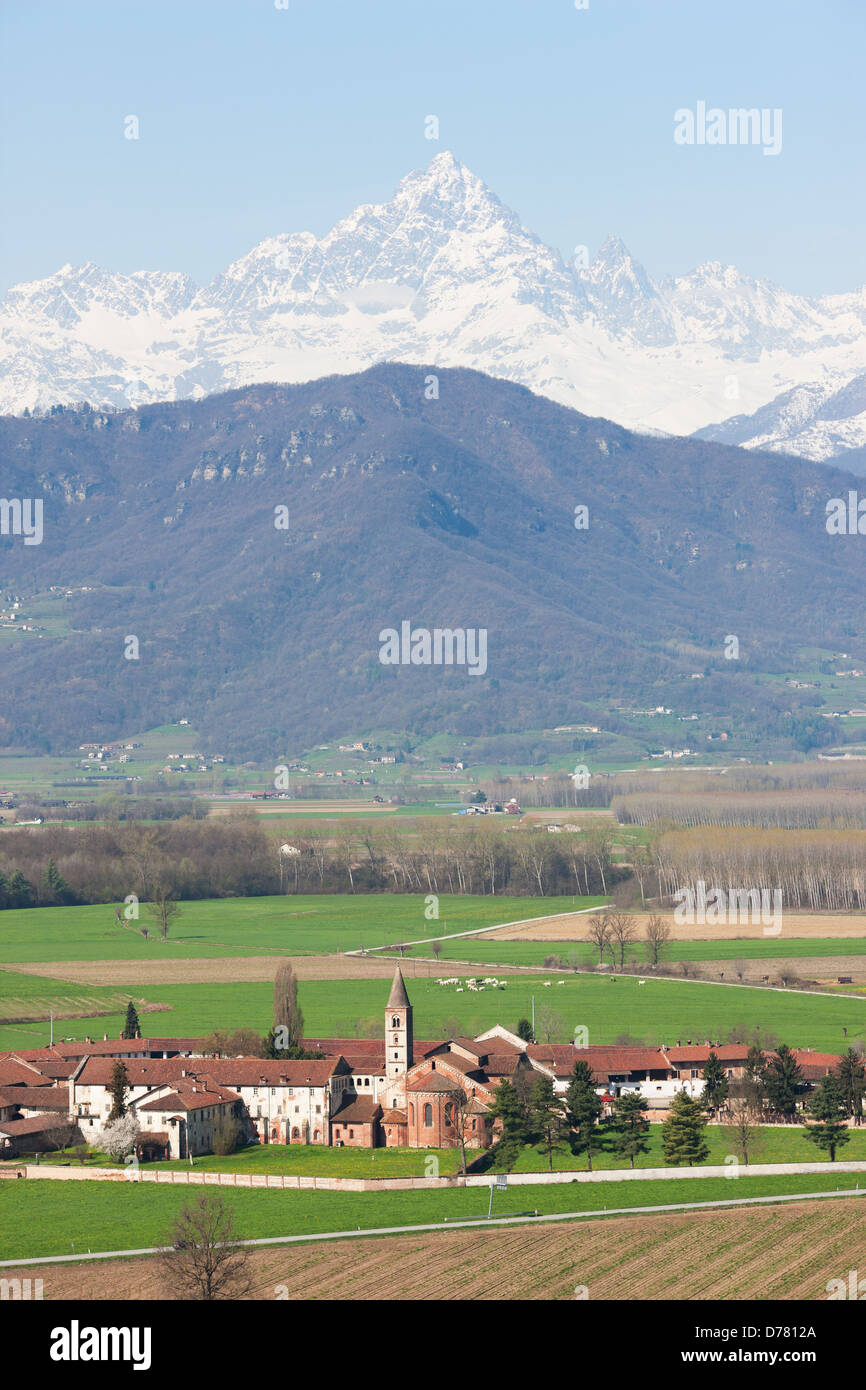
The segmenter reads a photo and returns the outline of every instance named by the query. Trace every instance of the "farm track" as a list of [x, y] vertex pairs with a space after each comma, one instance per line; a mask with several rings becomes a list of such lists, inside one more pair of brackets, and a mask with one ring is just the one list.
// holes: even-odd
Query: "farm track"
[[[866, 1267], [866, 1219], [861, 1202], [846, 1198], [731, 1211], [613, 1218], [570, 1225], [543, 1224], [510, 1228], [459, 1230], [257, 1250], [252, 1253], [253, 1299], [272, 1300], [283, 1285], [290, 1300], [320, 1299], [374, 1301], [394, 1296], [394, 1269], [399, 1269], [400, 1297], [413, 1301], [574, 1299], [577, 1287], [584, 1285], [591, 1300], [826, 1300], [828, 1280], [847, 1277], [848, 1269]], [[16, 1275], [43, 1278], [45, 1299], [152, 1299], [164, 1297], [153, 1258], [17, 1268]]]

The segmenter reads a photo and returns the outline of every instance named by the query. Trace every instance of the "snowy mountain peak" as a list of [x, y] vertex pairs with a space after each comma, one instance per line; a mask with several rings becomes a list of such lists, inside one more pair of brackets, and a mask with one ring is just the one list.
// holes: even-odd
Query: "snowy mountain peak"
[[[634, 428], [681, 433], [718, 425], [737, 413], [737, 431], [754, 429], [775, 448], [803, 429], [803, 413], [825, 411], [810, 418], [822, 441], [807, 448], [858, 447], [866, 441], [861, 387], [846, 393], [847, 384], [866, 371], [866, 289], [809, 300], [713, 259], [685, 275], [655, 283], [618, 236], [608, 236], [588, 268], [576, 269], [531, 232], [479, 177], [447, 150], [401, 180], [390, 200], [359, 206], [320, 238], [308, 231], [285, 231], [266, 238], [199, 290], [185, 274], [161, 271], [109, 272], [90, 261], [10, 289], [0, 311], [0, 410], [13, 411], [84, 399], [120, 406], [203, 394], [265, 380], [299, 381], [362, 369], [381, 359], [471, 367], [515, 381], [589, 414], [606, 416]], [[747, 422], [774, 401], [773, 419]]]

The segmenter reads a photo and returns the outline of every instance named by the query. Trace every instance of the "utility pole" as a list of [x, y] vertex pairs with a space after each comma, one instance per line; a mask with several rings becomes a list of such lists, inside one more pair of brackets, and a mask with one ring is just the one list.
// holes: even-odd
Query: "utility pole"
[[535, 1039], [535, 1001], [534, 994], [531, 998], [532, 1027], [532, 1032], [533, 1042]]

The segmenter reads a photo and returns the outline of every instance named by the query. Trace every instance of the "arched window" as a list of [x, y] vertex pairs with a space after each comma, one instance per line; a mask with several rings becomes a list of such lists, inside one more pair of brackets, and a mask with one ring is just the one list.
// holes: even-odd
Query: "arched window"
[[314, 1138], [315, 1142], [319, 1142], [321, 1138], [321, 1132], [318, 1128], [314, 1132]]
[[445, 1122], [446, 1126], [451, 1126], [453, 1123], [453, 1105], [451, 1102], [447, 1102], [445, 1106]]
[[299, 1139], [300, 1136], [298, 1127], [294, 1127], [292, 1130], [292, 1139]]
[[424, 1107], [424, 1123], [425, 1127], [432, 1127], [433, 1119], [432, 1105], [428, 1102]]
[[397, 1028], [400, 1026], [398, 1017], [394, 1016], [392, 1019], [392, 1028]]

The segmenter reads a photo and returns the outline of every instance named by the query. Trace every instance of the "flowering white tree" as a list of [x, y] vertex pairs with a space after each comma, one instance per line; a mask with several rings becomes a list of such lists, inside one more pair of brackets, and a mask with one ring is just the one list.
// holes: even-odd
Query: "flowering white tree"
[[121, 1158], [131, 1152], [139, 1129], [139, 1124], [134, 1111], [130, 1110], [123, 1115], [103, 1127], [96, 1138], [96, 1144], [113, 1158]]

